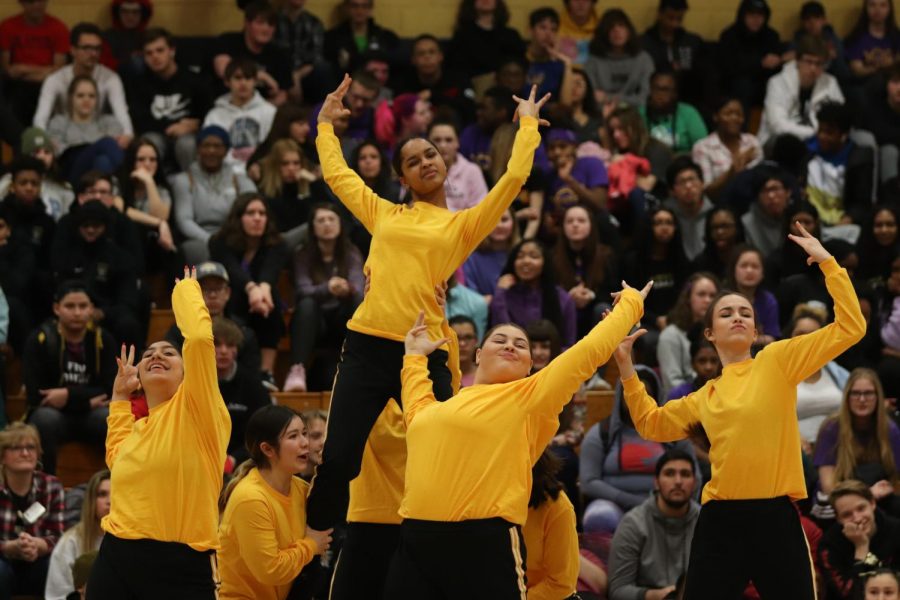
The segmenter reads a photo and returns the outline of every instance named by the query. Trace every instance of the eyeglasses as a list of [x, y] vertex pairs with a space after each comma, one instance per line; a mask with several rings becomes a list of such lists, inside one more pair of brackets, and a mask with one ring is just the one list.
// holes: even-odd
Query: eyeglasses
[[112, 189], [103, 189], [89, 188], [85, 190], [86, 195], [87, 194], [101, 196], [107, 196], [112, 195]]
[[22, 445], [18, 445], [8, 446], [5, 450], [16, 453], [20, 453], [24, 452], [29, 454], [33, 454], [37, 452], [37, 446], [33, 444], [26, 444]]
[[777, 184], [773, 185], [768, 185], [764, 187], [761, 191], [762, 193], [767, 195], [772, 194], [784, 192], [787, 189], [781, 184]]
[[695, 184], [701, 181], [699, 177], [695, 174], [691, 174], [680, 177], [677, 177], [674, 182], [674, 186], [685, 186], [689, 184]]
[[474, 335], [470, 334], [466, 334], [457, 336], [458, 337], [458, 341], [463, 342], [463, 341], [468, 342], [474, 341], [478, 338]]
[[227, 285], [223, 285], [215, 286], [211, 285], [209, 286], [201, 286], [201, 290], [203, 294], [211, 295], [215, 295], [220, 294], [225, 292]]
[[878, 396], [874, 390], [867, 390], [861, 391], [857, 390], [853, 390], [849, 392], [849, 397], [857, 399], [862, 398], [870, 399]]
[[77, 45], [76, 49], [88, 52], [93, 52], [100, 53], [102, 50], [102, 45]]

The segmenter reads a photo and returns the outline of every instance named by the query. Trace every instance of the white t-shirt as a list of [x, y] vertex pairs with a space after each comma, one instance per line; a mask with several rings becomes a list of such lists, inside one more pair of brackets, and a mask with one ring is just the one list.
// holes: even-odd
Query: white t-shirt
[[815, 444], [820, 426], [825, 419], [839, 410], [842, 400], [842, 391], [826, 371], [822, 370], [819, 380], [814, 383], [801, 382], [797, 387], [797, 410], [801, 439]]

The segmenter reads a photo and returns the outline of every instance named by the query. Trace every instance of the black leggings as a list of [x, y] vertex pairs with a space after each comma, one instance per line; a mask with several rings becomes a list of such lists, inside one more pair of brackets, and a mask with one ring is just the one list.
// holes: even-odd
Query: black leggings
[[352, 600], [363, 598], [370, 600], [381, 600], [385, 598], [384, 589], [391, 561], [399, 545], [401, 530], [401, 525], [352, 522], [348, 524], [347, 535], [336, 564], [331, 586], [330, 600]]
[[749, 581], [753, 582], [763, 600], [815, 600], [813, 563], [797, 509], [788, 498], [783, 496], [771, 499], [719, 501], [709, 501], [702, 507], [694, 533], [687, 576], [685, 600], [739, 600]]
[[184, 544], [145, 539], [137, 540], [128, 540], [115, 537], [108, 533], [104, 537], [87, 584], [87, 600], [213, 600], [217, 599], [218, 576], [215, 552], [211, 550], [206, 552], [196, 551]]
[[[322, 462], [317, 468], [307, 502], [307, 525], [316, 530], [326, 530], [345, 520], [349, 501], [349, 482], [359, 474], [365, 445], [371, 430], [389, 399], [394, 398], [399, 402], [401, 397], [401, 384], [400, 375], [405, 351], [403, 343], [348, 330], [333, 387]], [[451, 373], [447, 365], [448, 355], [446, 351], [436, 350], [428, 358], [428, 367], [436, 399], [443, 402], [452, 396]]]

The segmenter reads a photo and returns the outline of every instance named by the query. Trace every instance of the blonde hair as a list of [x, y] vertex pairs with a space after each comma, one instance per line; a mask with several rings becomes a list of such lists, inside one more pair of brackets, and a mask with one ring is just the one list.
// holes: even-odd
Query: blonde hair
[[[261, 178], [259, 184], [259, 190], [267, 197], [272, 198], [282, 195], [283, 183], [281, 176], [281, 162], [286, 154], [293, 152], [297, 154], [300, 159], [302, 168], [306, 168], [307, 164], [302, 151], [297, 143], [291, 139], [282, 139], [275, 142], [260, 163]], [[299, 181], [299, 193], [306, 194], [309, 190], [309, 182], [302, 178]]]
[[[880, 462], [891, 482], [896, 484], [898, 476], [891, 446], [889, 440], [889, 418], [885, 409], [883, 388], [877, 374], [870, 369], [858, 368], [851, 372], [843, 391], [843, 399], [838, 415], [829, 419], [826, 423], [838, 422], [838, 436], [836, 445], [835, 483], [853, 479], [856, 466], [861, 462]], [[869, 380], [873, 384], [876, 394], [875, 422], [874, 435], [864, 447], [859, 441], [853, 430], [853, 416], [849, 407], [850, 392], [856, 382], [861, 379]]]
[[[26, 438], [31, 438], [35, 443], [38, 460], [42, 455], [42, 449], [39, 432], [34, 426], [23, 422], [17, 422], [7, 425], [0, 433], [0, 456], [9, 448], [19, 443]], [[5, 485], [5, 468], [0, 467], [0, 485]], [[38, 471], [40, 468], [40, 463], [38, 463]]]
[[102, 470], [95, 473], [88, 482], [82, 505], [80, 521], [74, 527], [74, 532], [80, 542], [82, 554], [95, 549], [95, 545], [103, 533], [96, 513], [96, 502], [101, 484], [110, 479], [110, 470]]

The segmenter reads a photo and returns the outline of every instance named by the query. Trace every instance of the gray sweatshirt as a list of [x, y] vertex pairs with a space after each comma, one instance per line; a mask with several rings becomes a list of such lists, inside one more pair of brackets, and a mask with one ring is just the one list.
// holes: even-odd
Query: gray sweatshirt
[[186, 172], [180, 173], [173, 178], [173, 189], [175, 200], [175, 218], [180, 231], [189, 239], [206, 242], [224, 223], [234, 201], [239, 194], [257, 190], [252, 181], [244, 175], [235, 173], [231, 167], [226, 165], [216, 173], [207, 173], [194, 161]]
[[644, 600], [646, 590], [663, 588], [676, 583], [678, 579], [687, 569], [693, 533], [701, 507], [692, 499], [686, 516], [678, 518], [664, 516], [657, 505], [657, 494], [655, 491], [646, 501], [626, 514], [619, 525], [612, 539], [609, 562], [609, 600]]
[[609, 96], [615, 97], [635, 107], [645, 105], [649, 92], [649, 86], [650, 78], [655, 69], [653, 60], [647, 52], [641, 50], [636, 56], [611, 57], [602, 57], [590, 55], [583, 67], [588, 78], [595, 90], [602, 90]]

